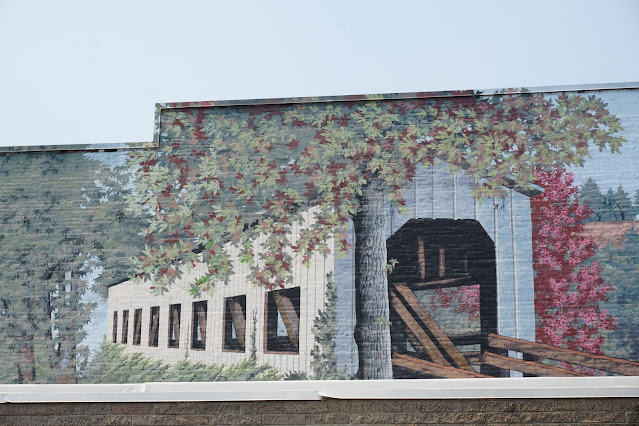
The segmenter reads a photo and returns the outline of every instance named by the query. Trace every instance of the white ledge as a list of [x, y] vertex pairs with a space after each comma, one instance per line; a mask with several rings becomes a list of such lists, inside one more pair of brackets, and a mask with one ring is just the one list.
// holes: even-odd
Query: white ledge
[[355, 399], [468, 399], [497, 398], [579, 398], [610, 397], [639, 397], [639, 377], [578, 377], [574, 378], [515, 378], [469, 379], [397, 380], [379, 381], [311, 381], [253, 382], [167, 383], [118, 384], [89, 384], [53, 385], [41, 384], [17, 385], [0, 385], [0, 403], [71, 402], [166, 402], [189, 401], [265, 401], [288, 400]]

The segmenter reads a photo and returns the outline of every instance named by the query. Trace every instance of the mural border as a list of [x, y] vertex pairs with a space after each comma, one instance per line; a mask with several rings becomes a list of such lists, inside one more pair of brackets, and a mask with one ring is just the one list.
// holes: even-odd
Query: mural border
[[0, 385], [0, 403], [75, 402], [175, 402], [202, 401], [267, 401], [341, 399], [463, 399], [566, 398], [639, 397], [639, 377], [577, 377], [573, 378], [541, 377], [523, 378], [463, 379], [402, 379], [371, 381], [346, 381], [332, 380], [326, 381], [272, 382], [160, 383], [84, 385], [80, 384], [58, 385], [52, 384]]

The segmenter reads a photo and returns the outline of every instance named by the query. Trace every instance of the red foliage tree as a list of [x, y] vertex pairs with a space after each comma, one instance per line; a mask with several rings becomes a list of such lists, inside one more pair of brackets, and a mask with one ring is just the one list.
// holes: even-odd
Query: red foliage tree
[[601, 332], [616, 329], [615, 320], [606, 310], [599, 308], [600, 302], [607, 300], [607, 292], [612, 289], [601, 279], [601, 267], [593, 258], [596, 247], [591, 237], [583, 235], [584, 222], [592, 213], [588, 205], [580, 205], [577, 198], [578, 188], [573, 185], [573, 174], [556, 167], [549, 171], [535, 173], [538, 183], [545, 188], [544, 193], [531, 199], [533, 230], [533, 258], [535, 273], [535, 309], [537, 318], [536, 337], [538, 342], [594, 353], [601, 354], [601, 346], [604, 338]]
[[430, 310], [434, 312], [440, 309], [453, 307], [454, 312], [461, 315], [467, 315], [470, 321], [479, 321], [480, 317], [480, 305], [479, 301], [480, 295], [479, 285], [434, 289], [429, 305]]

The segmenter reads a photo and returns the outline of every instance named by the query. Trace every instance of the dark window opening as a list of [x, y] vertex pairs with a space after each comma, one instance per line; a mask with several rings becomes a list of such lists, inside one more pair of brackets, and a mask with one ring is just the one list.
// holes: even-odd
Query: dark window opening
[[180, 304], [175, 304], [169, 306], [169, 319], [168, 342], [168, 348], [179, 348], [180, 332], [181, 306]]
[[246, 322], [246, 295], [224, 298], [224, 329], [223, 350], [228, 351], [245, 352]]
[[121, 343], [123, 344], [127, 344], [128, 342], [128, 331], [129, 317], [129, 313], [128, 309], [123, 311], [122, 322], [122, 338]]
[[207, 301], [193, 302], [192, 327], [192, 343], [191, 345], [192, 349], [205, 349], [206, 341], [207, 315]]
[[117, 343], [117, 329], [118, 315], [117, 311], [115, 311], [113, 312], [112, 331], [112, 343]]
[[300, 307], [300, 287], [282, 290], [276, 290], [268, 292], [266, 296], [266, 310], [265, 314], [266, 322], [266, 351], [273, 352], [299, 353], [299, 329]]
[[149, 340], [148, 345], [152, 347], [158, 347], [159, 337], [159, 306], [154, 306], [156, 307], [151, 307], [150, 311], [149, 330]]
[[141, 308], [139, 309], [135, 309], [134, 312], [134, 326], [133, 341], [133, 345], [141, 345], [142, 315], [142, 310]]

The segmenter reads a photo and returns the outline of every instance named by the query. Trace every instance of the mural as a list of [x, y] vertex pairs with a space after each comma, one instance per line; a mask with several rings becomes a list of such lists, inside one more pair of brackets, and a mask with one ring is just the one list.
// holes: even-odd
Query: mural
[[633, 301], [639, 294], [639, 95], [635, 89], [591, 91], [528, 92], [524, 91], [426, 93], [353, 97], [157, 105], [155, 144], [107, 147], [9, 149], [0, 154], [0, 334], [6, 344], [1, 346], [0, 383], [110, 383], [164, 381], [292, 380], [621, 375], [639, 375], [638, 309]]

